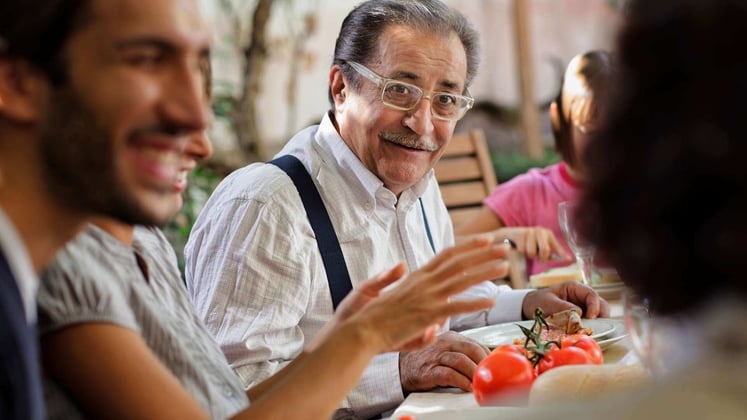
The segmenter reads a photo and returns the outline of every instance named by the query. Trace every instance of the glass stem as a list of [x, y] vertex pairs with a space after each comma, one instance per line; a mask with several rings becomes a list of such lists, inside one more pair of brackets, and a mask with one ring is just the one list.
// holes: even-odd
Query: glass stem
[[590, 286], [592, 285], [592, 277], [593, 255], [585, 255], [578, 258], [581, 270], [583, 284]]

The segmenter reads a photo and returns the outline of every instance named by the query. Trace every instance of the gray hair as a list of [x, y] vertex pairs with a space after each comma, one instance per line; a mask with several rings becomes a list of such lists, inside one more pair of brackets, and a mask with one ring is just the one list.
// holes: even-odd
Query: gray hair
[[[365, 64], [376, 53], [380, 36], [389, 25], [402, 25], [429, 34], [447, 36], [453, 32], [457, 34], [465, 50], [467, 62], [467, 70], [465, 89], [469, 86], [476, 75], [480, 60], [479, 34], [465, 17], [458, 11], [437, 0], [369, 0], [355, 7], [343, 21], [335, 46], [333, 65], [339, 65], [346, 78], [357, 89], [360, 79], [358, 74], [347, 65], [348, 60]], [[329, 91], [330, 104], [334, 107], [333, 97]]]

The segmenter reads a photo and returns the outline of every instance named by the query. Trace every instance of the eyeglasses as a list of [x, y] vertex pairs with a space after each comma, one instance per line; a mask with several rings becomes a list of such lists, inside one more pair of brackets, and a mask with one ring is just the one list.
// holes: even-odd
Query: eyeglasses
[[382, 77], [366, 67], [356, 62], [348, 61], [347, 63], [362, 76], [371, 81], [381, 88], [381, 99], [385, 105], [398, 110], [407, 111], [413, 110], [424, 97], [430, 101], [432, 117], [440, 120], [455, 121], [461, 119], [464, 115], [474, 104], [474, 98], [458, 95], [446, 92], [432, 91], [429, 96], [424, 96], [424, 91], [418, 86], [396, 80]]

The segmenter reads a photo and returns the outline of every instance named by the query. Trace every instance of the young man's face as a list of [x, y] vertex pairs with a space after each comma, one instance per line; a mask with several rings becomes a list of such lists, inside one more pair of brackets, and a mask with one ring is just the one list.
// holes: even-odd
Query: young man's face
[[74, 33], [66, 44], [65, 53], [68, 76], [65, 86], [53, 89], [39, 130], [50, 192], [68, 205], [83, 211], [114, 217], [126, 223], [161, 224], [177, 211], [181, 202], [173, 197], [184, 185], [183, 177], [192, 166], [196, 154], [187, 152], [206, 127], [209, 114], [200, 63], [208, 58], [209, 33], [194, 0], [162, 0], [154, 1], [122, 0], [91, 0], [91, 9], [81, 28]]

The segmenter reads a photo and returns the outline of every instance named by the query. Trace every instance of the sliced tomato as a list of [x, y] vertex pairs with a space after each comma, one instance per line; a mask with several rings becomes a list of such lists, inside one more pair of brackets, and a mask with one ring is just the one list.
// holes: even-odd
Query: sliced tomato
[[535, 378], [535, 370], [525, 356], [511, 350], [494, 351], [479, 363], [473, 377], [473, 389], [476, 400], [480, 406], [493, 405], [504, 398], [512, 398], [526, 394], [531, 386]]

